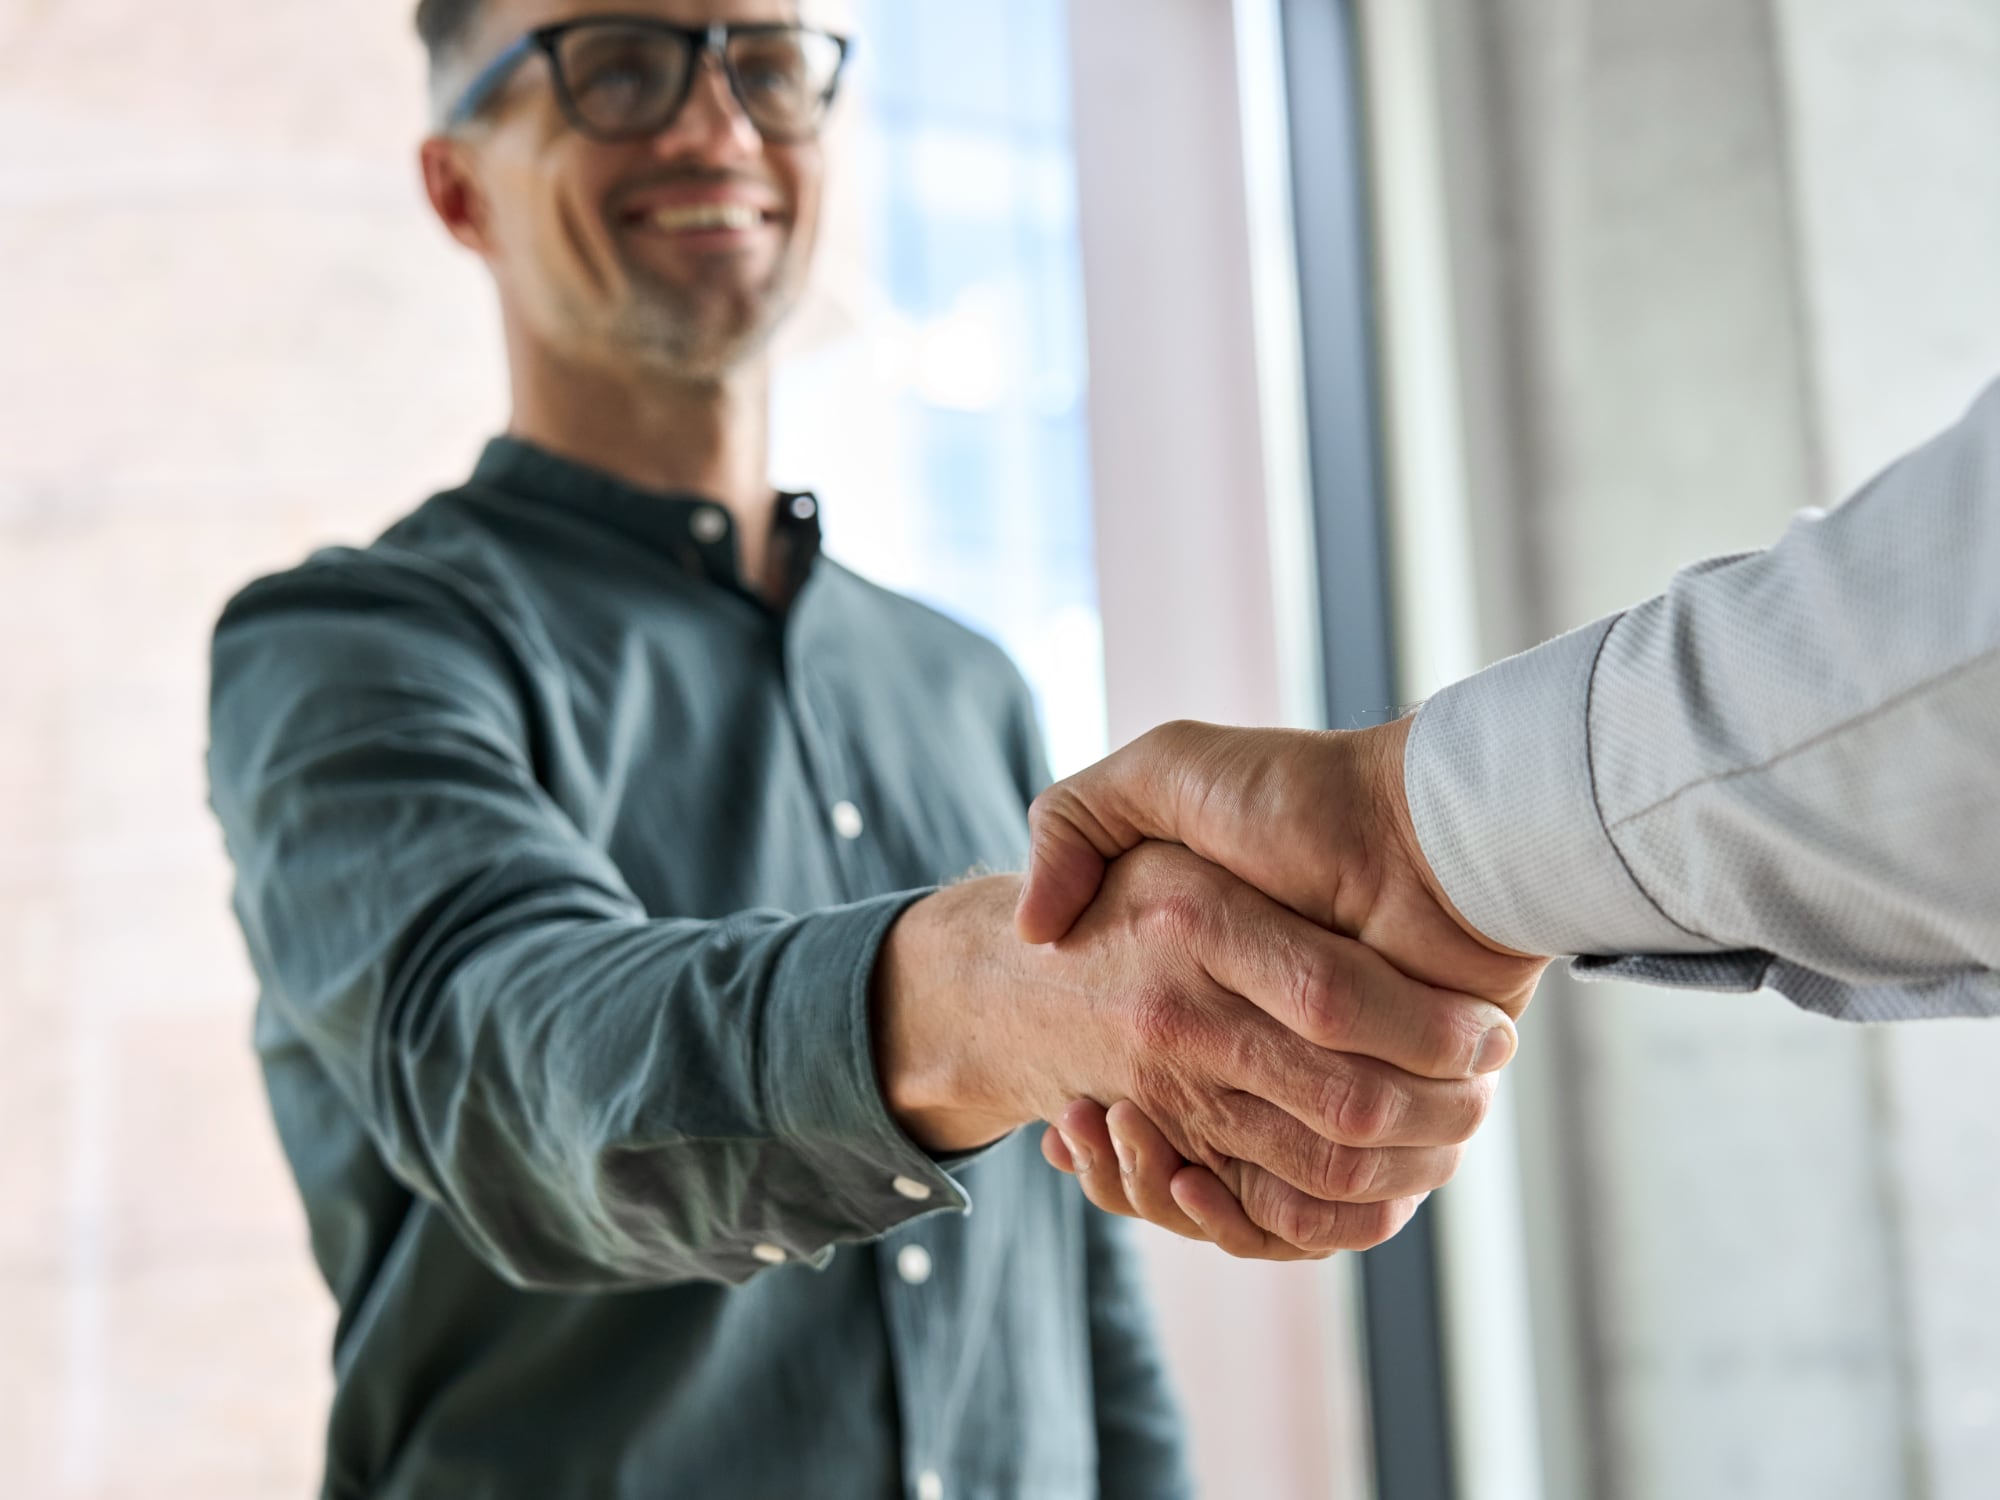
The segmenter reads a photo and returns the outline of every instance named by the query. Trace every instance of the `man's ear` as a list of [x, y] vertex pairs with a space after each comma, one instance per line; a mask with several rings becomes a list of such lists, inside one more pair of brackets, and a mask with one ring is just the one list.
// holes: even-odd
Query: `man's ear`
[[458, 242], [483, 256], [490, 252], [490, 244], [485, 201], [472, 171], [465, 143], [447, 136], [431, 136], [422, 143], [420, 159], [427, 196], [438, 219]]

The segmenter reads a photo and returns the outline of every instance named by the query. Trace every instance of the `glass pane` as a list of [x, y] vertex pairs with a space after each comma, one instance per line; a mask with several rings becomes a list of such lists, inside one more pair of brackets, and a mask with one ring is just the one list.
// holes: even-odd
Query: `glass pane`
[[1082, 303], [1062, 5], [1056, 0], [865, 0], [844, 169], [852, 175], [865, 262], [833, 296], [865, 309], [840, 339], [790, 362], [779, 387], [777, 441], [780, 476], [824, 495], [829, 550], [874, 579], [920, 598], [1000, 641], [1020, 664], [1036, 694], [1058, 774], [1093, 761], [1105, 750], [1104, 705], [1090, 510]]

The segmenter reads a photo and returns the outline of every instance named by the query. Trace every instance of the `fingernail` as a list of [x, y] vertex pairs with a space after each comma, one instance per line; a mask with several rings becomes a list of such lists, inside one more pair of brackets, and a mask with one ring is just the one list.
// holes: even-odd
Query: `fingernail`
[[1080, 1173], [1088, 1171], [1092, 1164], [1092, 1158], [1069, 1134], [1058, 1127], [1058, 1133], [1068, 1151], [1075, 1169]]
[[1476, 1048], [1472, 1064], [1473, 1075], [1482, 1075], [1496, 1071], [1506, 1065], [1513, 1055], [1515, 1044], [1514, 1032], [1508, 1027], [1494, 1027], [1486, 1032]]
[[1209, 1227], [1202, 1215], [1179, 1194], [1173, 1194], [1175, 1203], [1188, 1218], [1199, 1228], [1205, 1232], [1209, 1232]]
[[1120, 1137], [1115, 1132], [1112, 1136], [1113, 1149], [1118, 1161], [1121, 1175], [1129, 1178], [1134, 1172], [1134, 1157], [1130, 1146]]

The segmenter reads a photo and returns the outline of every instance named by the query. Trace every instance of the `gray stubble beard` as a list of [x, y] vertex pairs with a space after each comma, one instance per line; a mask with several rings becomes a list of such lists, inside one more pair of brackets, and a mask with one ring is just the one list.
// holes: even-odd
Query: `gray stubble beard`
[[768, 350], [777, 332], [800, 300], [799, 279], [782, 260], [770, 280], [750, 292], [739, 317], [734, 305], [727, 326], [715, 326], [706, 314], [702, 293], [663, 285], [629, 264], [623, 267], [632, 293], [604, 331], [612, 345], [647, 371], [679, 380], [704, 383], [718, 381]]

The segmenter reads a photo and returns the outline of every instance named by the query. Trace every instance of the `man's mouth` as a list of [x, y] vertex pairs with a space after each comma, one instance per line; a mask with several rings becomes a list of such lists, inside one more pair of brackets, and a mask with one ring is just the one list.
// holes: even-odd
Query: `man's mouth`
[[746, 232], [760, 227], [765, 221], [765, 214], [758, 207], [743, 203], [698, 203], [672, 206], [648, 211], [642, 221], [654, 229], [671, 233], [726, 231]]

